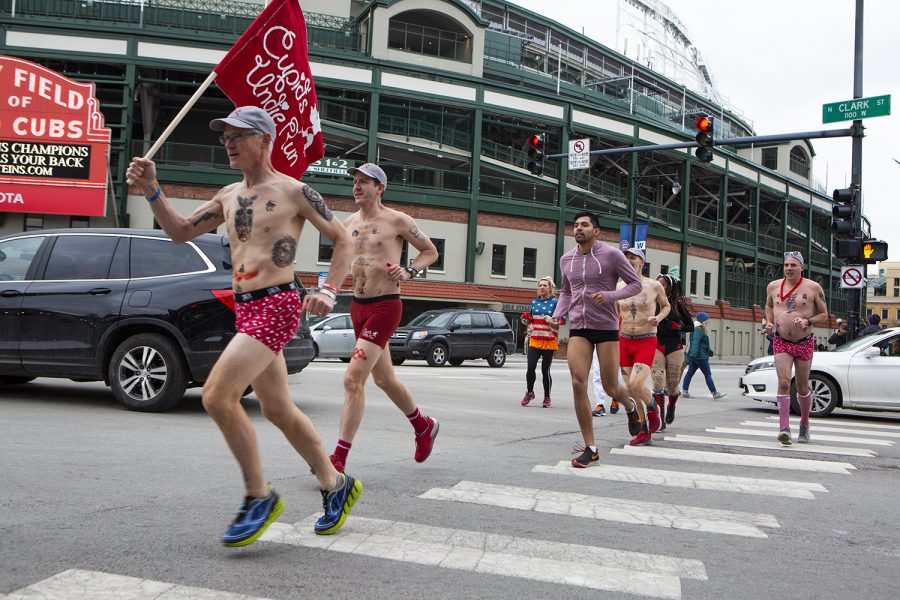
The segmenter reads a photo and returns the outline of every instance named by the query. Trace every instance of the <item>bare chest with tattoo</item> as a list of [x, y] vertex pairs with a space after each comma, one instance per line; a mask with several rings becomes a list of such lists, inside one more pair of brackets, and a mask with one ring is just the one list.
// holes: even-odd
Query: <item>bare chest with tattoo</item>
[[657, 310], [656, 295], [653, 290], [644, 285], [641, 292], [634, 296], [618, 302], [619, 311], [622, 321], [622, 332], [631, 335], [639, 335], [655, 331], [656, 326], [648, 323], [648, 318], [656, 314]]
[[292, 279], [298, 239], [303, 220], [296, 217], [296, 208], [289, 200], [273, 190], [267, 189], [262, 191], [241, 190], [223, 202], [225, 210], [225, 222], [231, 243], [233, 270], [233, 288], [238, 292], [254, 290], [287, 282]]
[[385, 218], [366, 221], [357, 220], [346, 224], [353, 246], [353, 258], [351, 262], [351, 272], [354, 282], [354, 293], [358, 296], [363, 297], [397, 293], [399, 285], [388, 278], [385, 270], [387, 263], [395, 264], [399, 262], [402, 250], [403, 239]]
[[808, 319], [816, 314], [816, 296], [821, 293], [815, 286], [805, 281], [794, 290], [785, 282], [783, 293], [780, 286], [775, 288], [774, 292], [773, 313], [775, 325], [775, 330], [781, 337], [791, 340], [801, 337], [806, 333], [804, 328], [794, 323], [794, 319], [798, 317]]

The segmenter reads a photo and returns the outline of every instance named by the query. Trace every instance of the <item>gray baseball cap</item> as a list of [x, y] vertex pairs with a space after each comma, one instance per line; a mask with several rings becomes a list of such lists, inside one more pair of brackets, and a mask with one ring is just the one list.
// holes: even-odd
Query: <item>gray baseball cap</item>
[[361, 173], [375, 180], [379, 183], [385, 186], [387, 185], [387, 178], [385, 172], [377, 165], [373, 163], [366, 163], [358, 167], [348, 168], [347, 173], [354, 176], [357, 173]]
[[226, 125], [231, 125], [235, 127], [242, 128], [254, 129], [267, 134], [274, 140], [276, 136], [276, 128], [274, 120], [267, 112], [260, 108], [253, 106], [243, 106], [235, 109], [225, 118], [221, 118], [215, 119], [210, 122], [210, 128], [215, 131], [223, 131]]
[[640, 249], [636, 247], [633, 247], [626, 250], [625, 253], [634, 255], [640, 258], [646, 263], [646, 258], [644, 250]]

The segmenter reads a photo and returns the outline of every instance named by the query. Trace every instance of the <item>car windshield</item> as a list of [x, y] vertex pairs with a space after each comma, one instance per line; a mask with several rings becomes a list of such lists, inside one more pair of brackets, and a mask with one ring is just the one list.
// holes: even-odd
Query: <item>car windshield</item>
[[408, 323], [408, 327], [415, 327], [428, 326], [435, 327], [446, 327], [449, 321], [454, 315], [456, 313], [450, 312], [426, 312], [421, 314]]
[[308, 325], [311, 327], [321, 322], [326, 319], [331, 318], [332, 315], [325, 316], [308, 316]]
[[879, 336], [875, 335], [868, 335], [866, 336], [860, 337], [839, 346], [834, 349], [835, 352], [843, 352], [854, 351], [864, 346], [871, 344]]

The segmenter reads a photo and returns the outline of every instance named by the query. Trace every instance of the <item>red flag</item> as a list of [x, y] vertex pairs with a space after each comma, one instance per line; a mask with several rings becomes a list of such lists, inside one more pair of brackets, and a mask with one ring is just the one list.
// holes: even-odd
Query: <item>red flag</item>
[[217, 84], [236, 106], [257, 106], [268, 112], [275, 121], [276, 129], [272, 158], [274, 168], [283, 173], [299, 179], [310, 164], [325, 155], [316, 95], [308, 59], [306, 26], [303, 15], [297, 0], [272, 0], [215, 68]]

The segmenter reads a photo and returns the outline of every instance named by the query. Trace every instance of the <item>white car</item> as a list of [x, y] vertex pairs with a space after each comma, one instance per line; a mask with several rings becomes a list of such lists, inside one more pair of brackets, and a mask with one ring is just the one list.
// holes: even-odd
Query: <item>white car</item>
[[[813, 396], [812, 417], [822, 417], [828, 415], [837, 407], [851, 409], [900, 411], [900, 328], [890, 328], [878, 333], [859, 338], [840, 346], [833, 351], [814, 353], [809, 384]], [[744, 395], [761, 402], [776, 403], [777, 378], [772, 355], [750, 361], [739, 383]], [[796, 385], [792, 380], [791, 391], [791, 408], [795, 413], [799, 413], [796, 397]]]
[[310, 318], [310, 331], [314, 344], [315, 358], [338, 358], [345, 362], [349, 362], [356, 343], [356, 339], [349, 313], [335, 313], [322, 318]]

